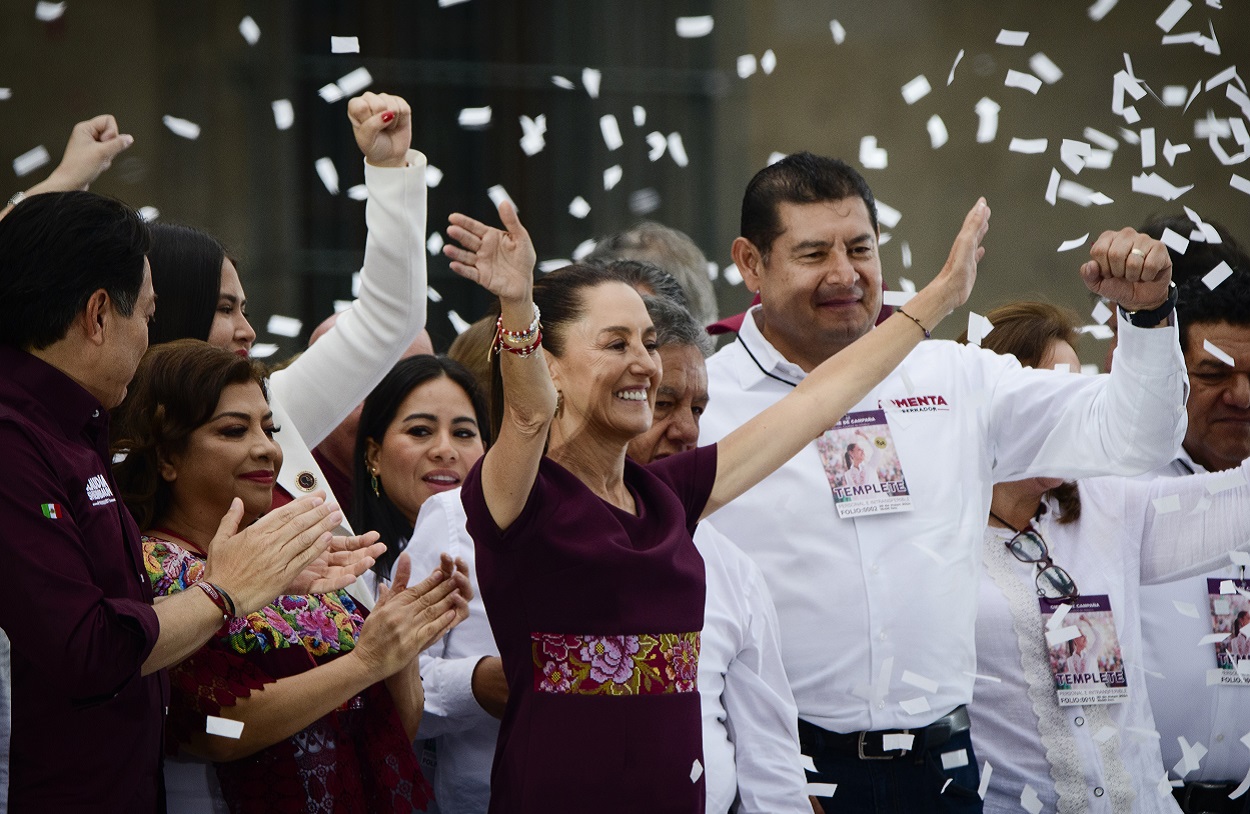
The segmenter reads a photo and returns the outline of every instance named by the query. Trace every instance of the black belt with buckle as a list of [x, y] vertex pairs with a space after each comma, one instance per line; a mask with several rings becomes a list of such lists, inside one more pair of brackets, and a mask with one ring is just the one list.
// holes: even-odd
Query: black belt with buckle
[[1186, 814], [1239, 814], [1247, 810], [1246, 799], [1230, 799], [1228, 795], [1235, 790], [1238, 784], [1232, 783], [1218, 783], [1195, 781], [1185, 782], [1183, 787], [1174, 790], [1174, 795]]
[[[804, 754], [812, 755], [827, 750], [852, 755], [864, 760], [888, 760], [904, 756], [909, 753], [936, 748], [946, 744], [952, 736], [970, 730], [970, 719], [965, 706], [961, 706], [925, 727], [914, 729], [870, 731], [851, 733], [837, 733], [828, 731], [801, 719], [798, 723], [801, 744]], [[912, 746], [904, 750], [896, 747], [886, 750], [885, 745], [887, 736], [909, 736], [913, 736]]]

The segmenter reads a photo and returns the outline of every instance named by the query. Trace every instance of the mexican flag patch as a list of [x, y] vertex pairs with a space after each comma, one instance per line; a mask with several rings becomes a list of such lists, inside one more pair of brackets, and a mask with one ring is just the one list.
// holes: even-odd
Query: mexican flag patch
[[60, 504], [54, 503], [41, 504], [41, 509], [44, 516], [54, 520], [63, 518], [64, 514], [64, 509]]

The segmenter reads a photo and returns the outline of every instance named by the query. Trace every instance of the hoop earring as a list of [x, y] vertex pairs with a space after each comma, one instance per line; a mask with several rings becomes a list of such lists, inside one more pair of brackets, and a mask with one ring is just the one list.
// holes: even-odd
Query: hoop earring
[[380, 497], [380, 484], [376, 472], [371, 472], [370, 481], [372, 490], [376, 497]]
[[557, 390], [557, 399], [554, 417], [558, 418], [562, 416], [564, 405], [564, 403], [562, 391]]

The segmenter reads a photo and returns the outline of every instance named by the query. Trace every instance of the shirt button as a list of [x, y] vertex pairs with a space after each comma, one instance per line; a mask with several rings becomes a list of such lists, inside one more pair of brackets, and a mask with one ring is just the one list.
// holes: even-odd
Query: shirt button
[[882, 710], [886, 707], [884, 701], [879, 701], [877, 704], [877, 708], [878, 710]]
[[1079, 726], [1083, 726], [1085, 722], [1084, 718], [1078, 715], [1074, 720], [1075, 725], [1079, 727]]
[[1093, 792], [1096, 797], [1101, 797], [1104, 793], [1104, 789], [1101, 787], [1096, 787]]
[[879, 574], [879, 568], [877, 564], [872, 564], [869, 569], [871, 574], [875, 575]]
[[1223, 741], [1225, 737], [1223, 733], [1219, 733], [1214, 740], [1218, 743]]
[[885, 631], [881, 631], [878, 635], [878, 639], [881, 641], [885, 641], [887, 638], [887, 634]]
[[94, 418], [98, 418], [101, 412], [97, 409], [96, 408], [93, 412], [92, 417]]

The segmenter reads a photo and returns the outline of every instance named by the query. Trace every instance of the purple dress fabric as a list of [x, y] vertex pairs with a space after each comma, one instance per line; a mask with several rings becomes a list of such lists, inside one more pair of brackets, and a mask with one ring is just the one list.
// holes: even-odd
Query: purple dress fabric
[[708, 446], [642, 466], [626, 460], [625, 482], [637, 504], [636, 517], [599, 499], [574, 475], [545, 457], [521, 516], [502, 534], [490, 516], [482, 491], [481, 462], [468, 474], [462, 492], [468, 530], [475, 542], [478, 581], [511, 692], [501, 725], [491, 779], [491, 812], [519, 814], [573, 811], [688, 814], [704, 811], [700, 704], [696, 686], [698, 634], [702, 629], [705, 591], [703, 563], [691, 538], [715, 480], [716, 447]]

